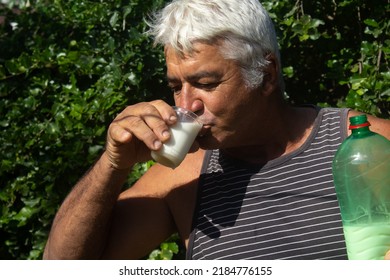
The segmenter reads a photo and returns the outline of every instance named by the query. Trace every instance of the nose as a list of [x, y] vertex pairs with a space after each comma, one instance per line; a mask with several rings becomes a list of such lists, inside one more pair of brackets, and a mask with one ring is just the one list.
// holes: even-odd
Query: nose
[[199, 96], [197, 96], [197, 95], [191, 86], [187, 84], [186, 84], [182, 86], [181, 93], [177, 96], [175, 97], [175, 101], [176, 105], [183, 108], [193, 112], [198, 115], [200, 115], [204, 108], [204, 106], [203, 102]]

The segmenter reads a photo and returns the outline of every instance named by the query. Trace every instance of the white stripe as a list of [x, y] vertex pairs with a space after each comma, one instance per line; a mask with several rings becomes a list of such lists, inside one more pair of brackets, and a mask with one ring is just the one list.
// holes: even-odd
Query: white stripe
[[[280, 188], [283, 189], [286, 187], [294, 185], [301, 183], [307, 183], [310, 181], [316, 181], [317, 179], [321, 179], [326, 178], [330, 176], [329, 174], [313, 177], [309, 179], [304, 179], [296, 181], [292, 181], [290, 180], [305, 176], [313, 174], [310, 171], [309, 173], [305, 173], [295, 176], [291, 176], [288, 178], [280, 180], [276, 180], [272, 182], [265, 182], [259, 183], [255, 185], [248, 186], [247, 189], [251, 189], [260, 187], [266, 185], [274, 185], [278, 184], [277, 186], [271, 186], [257, 191], [255, 192], [261, 194], [261, 193]], [[240, 193], [233, 196], [228, 195], [236, 190], [233, 189], [232, 190], [222, 191], [215, 192], [203, 197], [205, 199], [212, 197], [219, 197], [216, 199], [211, 199], [207, 201], [204, 201], [200, 204], [203, 206], [220, 201], [222, 199], [230, 197], [242, 196], [243, 195]], [[302, 187], [291, 189], [287, 193], [294, 191], [304, 189], [310, 186], [320, 185], [324, 183], [322, 182], [310, 185], [306, 184]], [[285, 192], [287, 191], [280, 191], [277, 193], [273, 193], [263, 197], [271, 197]], [[240, 183], [246, 182], [247, 180], [241, 181], [226, 185], [227, 186], [234, 185]], [[331, 168], [325, 168], [317, 172], [327, 170], [331, 170]], [[285, 181], [290, 182], [286, 184], [279, 184]], [[220, 196], [223, 194], [227, 194], [227, 196]], [[329, 183], [333, 181], [325, 181]], [[249, 191], [247, 194], [253, 193]], [[217, 207], [221, 205], [217, 205], [213, 207]], [[212, 209], [212, 207], [208, 209]]]
[[[314, 217], [316, 218], [309, 218], [303, 219], [306, 215], [322, 212], [327, 212], [336, 208], [334, 207], [329, 207], [322, 210], [310, 211], [304, 213], [284, 216], [280, 218], [275, 218], [264, 220], [260, 222], [255, 219], [261, 216], [262, 217], [289, 212], [289, 210], [281, 210], [274, 213], [262, 214], [249, 218], [238, 219], [236, 222], [240, 222], [246, 220], [255, 220], [255, 222], [239, 226], [235, 226], [235, 230], [236, 229], [247, 227], [251, 227], [256, 224], [256, 225], [267, 224], [271, 222], [279, 222], [279, 224], [274, 224], [276, 225], [262, 227], [261, 229], [267, 229], [280, 227], [284, 227], [287, 225], [292, 225], [295, 223], [300, 223], [304, 220], [306, 221], [313, 220], [325, 217], [331, 217], [339, 214], [330, 214]], [[303, 206], [298, 208], [294, 208], [294, 210], [302, 209], [320, 205], [325, 205], [331, 202], [323, 202], [315, 204], [308, 206]], [[295, 222], [285, 223], [281, 223], [280, 222], [293, 217], [301, 217], [302, 219]], [[230, 230], [227, 228], [223, 228], [218, 231], [222, 233]], [[235, 232], [235, 233], [223, 235], [226, 237], [233, 235], [238, 235], [242, 232], [239, 233]], [[215, 226], [209, 227], [203, 229], [204, 231], [208, 230]], [[199, 241], [207, 237], [205, 236], [200, 236]], [[251, 231], [244, 231], [241, 233], [247, 233]], [[205, 223], [199, 224], [199, 227], [204, 224]], [[309, 225], [313, 227], [313, 224]], [[211, 220], [206, 217], [209, 221]], [[292, 230], [291, 228], [288, 230]], [[227, 217], [230, 215], [226, 216]]]
[[340, 137], [332, 139], [325, 139], [325, 140], [312, 143], [313, 147], [314, 146], [320, 145], [327, 142], [335, 142], [340, 140]]
[[[252, 181], [257, 180], [260, 175], [265, 178], [261, 180], [267, 180], [276, 178], [280, 176], [284, 176], [285, 174], [294, 173], [298, 173], [298, 171], [305, 170], [313, 167], [314, 166], [328, 165], [332, 163], [333, 156], [324, 156], [326, 157], [312, 159], [305, 162], [295, 162], [284, 167], [278, 168], [271, 171], [267, 171], [256, 174]], [[218, 180], [218, 185], [223, 185], [225, 188], [229, 186], [249, 181], [248, 180], [248, 177], [252, 177], [254, 175], [250, 172], [246, 173], [231, 177], [230, 178], [231, 174], [225, 173], [222, 175], [227, 179]], [[215, 181], [211, 179], [208, 181], [206, 177], [204, 185], [204, 194], [209, 192], [214, 193], [215, 189], [207, 187], [211, 185], [214, 187]], [[246, 177], [246, 180], [238, 181], [231, 181], [234, 179], [240, 178], [242, 177]], [[269, 184], [273, 184], [281, 182], [282, 180], [274, 181], [269, 182]], [[310, 164], [309, 166], [304, 166], [308, 164], [306, 163], [312, 163], [316, 162], [321, 162], [317, 164]], [[276, 173], [276, 175], [272, 175], [265, 177], [264, 176], [270, 173]], [[294, 166], [294, 170], [288, 170], [283, 172], [279, 172], [285, 169], [292, 169]], [[291, 178], [295, 178], [295, 175], [285, 179], [284, 180], [290, 180]], [[295, 168], [295, 167], [299, 165], [303, 165], [304, 167], [299, 168]], [[303, 156], [299, 158], [311, 157], [311, 155], [307, 156]], [[208, 198], [208, 194], [202, 197], [204, 198]], [[317, 154], [327, 153], [323, 151]], [[305, 173], [305, 175], [312, 174], [311, 172], [309, 173]], [[228, 184], [224, 184], [225, 181], [230, 183]], [[329, 159], [329, 161], [324, 161], [325, 159]], [[241, 173], [241, 170], [237, 171]], [[319, 173], [321, 170], [317, 170]], [[327, 169], [322, 169], [323, 170]]]
[[[244, 250], [243, 247], [258, 245], [279, 240], [282, 240], [287, 238], [291, 238], [295, 236], [303, 236], [311, 234], [318, 232], [323, 232], [333, 230], [339, 227], [332, 227], [334, 228], [329, 228], [325, 230], [309, 232], [297, 235], [292, 235], [276, 238], [266, 240], [258, 242], [247, 243], [246, 245], [228, 246], [223, 246], [229, 249], [213, 250], [212, 249], [212, 253], [207, 255], [211, 256], [220, 252], [227, 251], [238, 248], [243, 249], [243, 253], [256, 251], [259, 249], [249, 250]], [[298, 241], [285, 243], [266, 247], [262, 247], [261, 250], [265, 250], [280, 247], [287, 247], [287, 245], [297, 244], [301, 243], [315, 240], [319, 240], [334, 236], [339, 236], [337, 235], [330, 235], [325, 237], [320, 237], [309, 239], [304, 240], [306, 241]], [[217, 246], [222, 246], [226, 244], [232, 243], [236, 243], [243, 240], [249, 239], [253, 239], [253, 237], [248, 238], [238, 238], [232, 241], [225, 242], [221, 242], [214, 246], [207, 246], [207, 251]], [[292, 230], [289, 229], [281, 231], [276, 231], [272, 233], [264, 235], [261, 235], [261, 237], [273, 234], [284, 232], [289, 232]], [[296, 249], [291, 249], [289, 250], [279, 251], [276, 253], [282, 253], [284, 252], [298, 250]], [[236, 255], [237, 254], [231, 254], [229, 255], [224, 255], [224, 258]], [[312, 225], [308, 225], [299, 229], [305, 228], [312, 227]], [[323, 246], [325, 244], [319, 244], [311, 247]], [[321, 223], [323, 224], [330, 224], [334, 222]], [[309, 247], [303, 247], [300, 249], [307, 248], [311, 248]], [[205, 241], [202, 245], [206, 245]]]
[[[331, 134], [326, 134], [319, 136], [315, 137], [316, 140], [321, 139], [325, 137], [331, 136], [335, 136], [340, 134], [339, 129], [339, 127], [334, 127], [336, 128], [328, 129], [328, 131], [325, 131], [325, 130], [321, 132], [326, 133], [326, 132], [329, 133], [331, 131], [335, 130], [337, 131]], [[336, 139], [338, 139], [341, 137], [336, 137]]]

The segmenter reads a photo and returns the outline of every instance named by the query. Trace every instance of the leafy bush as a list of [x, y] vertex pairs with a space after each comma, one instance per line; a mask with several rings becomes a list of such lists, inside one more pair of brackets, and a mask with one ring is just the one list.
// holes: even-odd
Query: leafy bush
[[310, 103], [352, 108], [386, 118], [390, 118], [390, 75], [388, 62], [390, 51], [389, 29], [390, 25], [387, 13], [390, 8], [390, 3], [386, 0], [375, 0], [371, 1], [361, 0], [327, 1], [276, 1], [263, 1], [265, 7], [270, 11], [279, 32], [280, 42], [288, 95], [293, 103]]
[[[95, 160], [103, 148], [107, 126], [118, 112], [127, 104], [163, 97], [167, 92], [162, 85], [164, 74], [162, 51], [151, 48], [151, 41], [143, 35], [145, 28], [142, 17], [157, 5], [159, 1], [86, 1], [68, 0], [64, 1], [37, 1], [29, 7], [25, 6], [14, 10], [2, 5], [0, 13], [5, 15], [0, 31], [0, 97], [1, 132], [0, 136], [1, 166], [1, 184], [0, 199], [2, 203], [2, 211], [0, 220], [2, 245], [0, 251], [1, 258], [34, 259], [41, 257], [50, 224], [59, 205], [72, 186]], [[138, 166], [129, 178], [129, 184], [138, 178], [147, 165]]]
[[[146, 27], [143, 21], [145, 15], [164, 4], [165, 0], [123, 0], [101, 1], [55, 0], [7, 1], [3, 0], [0, 5], [0, 133], [0, 197], [1, 205], [0, 228], [0, 259], [40, 259], [53, 217], [63, 199], [73, 185], [102, 152], [107, 125], [127, 104], [159, 98], [171, 101], [164, 79], [164, 63], [162, 51], [152, 47], [151, 40], [143, 35]], [[360, 0], [328, 1], [324, 3], [313, 1], [263, 0], [263, 4], [270, 12], [276, 23], [281, 46], [287, 92], [292, 103], [313, 103], [350, 107], [369, 113], [388, 118], [390, 93], [388, 88], [390, 75], [388, 66], [389, 48], [389, 24], [386, 13], [389, 9], [389, 2], [384, 0], [364, 1]], [[176, 235], [150, 254], [149, 259], [169, 259], [178, 253], [181, 258], [184, 251], [174, 243], [178, 239]], [[145, 163], [137, 166], [129, 177], [128, 186], [137, 180], [152, 163]]]

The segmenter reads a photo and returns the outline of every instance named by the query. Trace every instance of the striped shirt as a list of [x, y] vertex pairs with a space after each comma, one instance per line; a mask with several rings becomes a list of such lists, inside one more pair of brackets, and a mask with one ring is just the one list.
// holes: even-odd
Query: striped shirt
[[345, 244], [337, 198], [335, 192], [331, 168], [334, 155], [341, 142], [346, 138], [346, 126], [348, 109], [323, 108], [319, 110], [312, 132], [304, 144], [297, 150], [260, 166], [242, 162], [229, 158], [218, 150], [207, 151], [202, 170], [189, 247], [187, 251], [187, 259], [347, 259]]

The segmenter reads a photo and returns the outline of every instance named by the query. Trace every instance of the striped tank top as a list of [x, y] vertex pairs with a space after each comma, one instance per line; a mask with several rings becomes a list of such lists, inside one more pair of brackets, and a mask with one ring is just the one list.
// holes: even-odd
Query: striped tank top
[[341, 143], [347, 136], [347, 117], [348, 109], [322, 108], [318, 112], [312, 132], [306, 141], [298, 150], [269, 162], [261, 166], [241, 162], [223, 155], [219, 150], [210, 150], [206, 154], [200, 178], [197, 202], [187, 255], [187, 259], [347, 259], [345, 244], [339, 208], [334, 186], [331, 167], [334, 154]]

